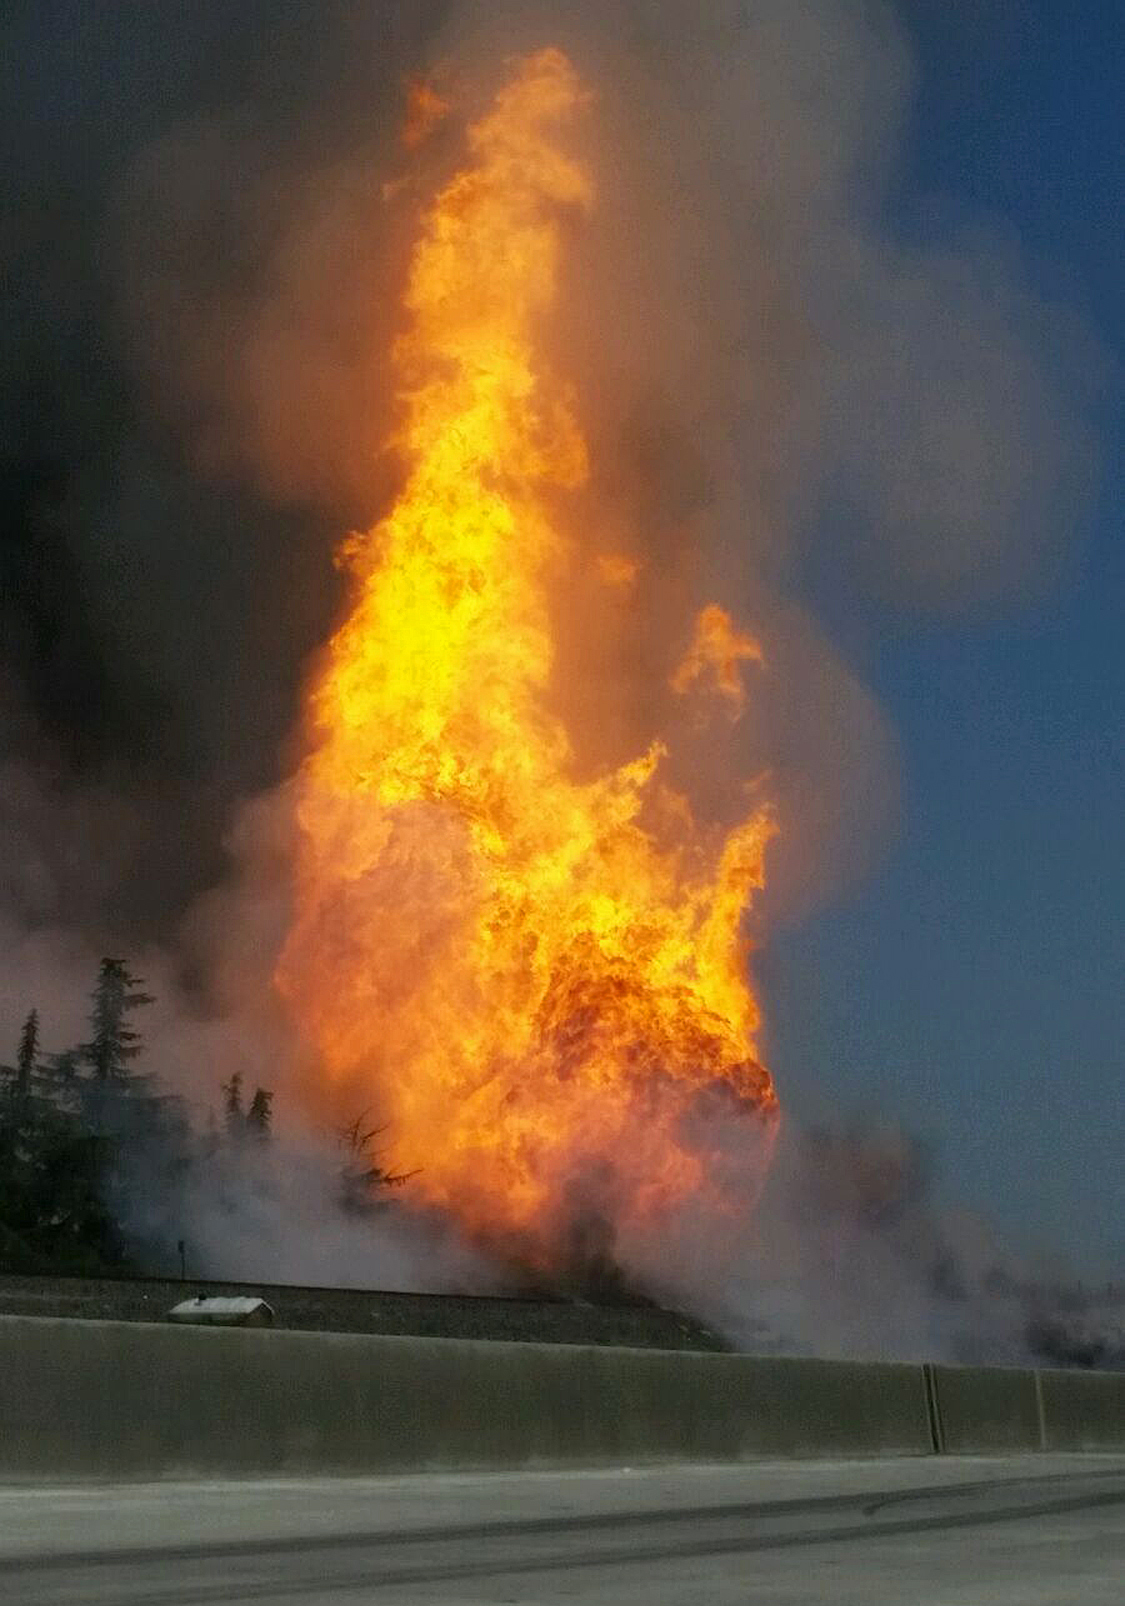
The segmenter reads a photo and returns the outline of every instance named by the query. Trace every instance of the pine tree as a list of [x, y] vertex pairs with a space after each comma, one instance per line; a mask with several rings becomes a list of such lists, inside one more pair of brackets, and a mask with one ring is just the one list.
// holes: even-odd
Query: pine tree
[[141, 1051], [141, 1034], [128, 1022], [132, 1012], [153, 1002], [153, 997], [143, 991], [141, 981], [129, 972], [124, 961], [107, 957], [102, 959], [97, 982], [92, 997], [91, 1026], [92, 1040], [83, 1046], [84, 1054], [93, 1071], [96, 1080], [101, 1083], [124, 1082], [128, 1077], [128, 1065]]
[[100, 1170], [102, 1150], [90, 1131], [79, 1104], [77, 1062], [87, 1057], [83, 1049], [41, 1059], [38, 1012], [32, 1009], [23, 1024], [15, 1066], [11, 1068], [13, 1095], [0, 1116], [0, 1269], [29, 1272], [56, 1269], [95, 1272], [113, 1258], [116, 1229], [102, 1198]]
[[59, 1103], [74, 1104], [80, 1076], [80, 1069], [86, 1058], [84, 1046], [79, 1046], [48, 1055], [43, 1074], [50, 1095]]
[[417, 1172], [393, 1173], [384, 1168], [375, 1143], [385, 1130], [385, 1126], [370, 1127], [366, 1126], [367, 1112], [363, 1112], [352, 1121], [338, 1130], [336, 1134], [342, 1157], [339, 1176], [341, 1206], [348, 1214], [365, 1215], [384, 1208], [380, 1196], [385, 1190], [403, 1185]]
[[229, 1081], [221, 1085], [224, 1102], [224, 1117], [228, 1138], [237, 1143], [244, 1134], [246, 1117], [243, 1109], [242, 1096], [243, 1079], [240, 1072], [234, 1072]]
[[255, 1091], [245, 1116], [245, 1124], [248, 1134], [257, 1141], [264, 1142], [269, 1138], [271, 1132], [273, 1092], [259, 1087]]
[[15, 1090], [18, 1098], [25, 1103], [31, 1092], [33, 1079], [37, 1067], [39, 1054], [39, 1020], [38, 1011], [33, 1008], [27, 1016], [22, 1030], [17, 1054]]
[[132, 1020], [133, 1012], [152, 1001], [121, 959], [103, 959], [92, 996], [89, 1041], [61, 1053], [41, 1054], [38, 1015], [33, 1010], [24, 1022], [15, 1066], [2, 1067], [11, 1096], [0, 1101], [0, 1270], [94, 1272], [127, 1261], [146, 1232], [153, 1202], [176, 1189], [192, 1157], [190, 1133], [180, 1100], [161, 1091], [154, 1075], [133, 1069], [142, 1039]]

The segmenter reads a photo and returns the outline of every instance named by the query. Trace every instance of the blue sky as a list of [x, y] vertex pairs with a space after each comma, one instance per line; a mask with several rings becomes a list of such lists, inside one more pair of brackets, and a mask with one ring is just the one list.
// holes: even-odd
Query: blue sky
[[1107, 394], [1100, 417], [1104, 464], [1101, 494], [1084, 540], [1047, 596], [953, 619], [891, 616], [836, 575], [807, 577], [821, 620], [848, 651], [896, 726], [902, 747], [904, 799], [900, 832], [869, 879], [797, 928], [774, 934], [758, 961], [769, 1018], [768, 1052], [788, 1106], [804, 1115], [862, 1113], [900, 1120], [935, 1146], [942, 1195], [982, 1210], [1022, 1244], [1048, 1243], [1074, 1255], [1085, 1271], [1122, 1273], [1125, 1247], [1125, 546], [1122, 541], [1123, 198], [1125, 16], [1117, 4], [985, 4], [971, 21], [951, 24], [947, 6], [907, 6], [917, 52], [918, 81], [907, 147], [892, 195], [893, 224], [908, 233], [933, 213], [985, 216], [1019, 239], [1027, 278], [1042, 295], [1075, 308], [1095, 330], [1109, 357]]

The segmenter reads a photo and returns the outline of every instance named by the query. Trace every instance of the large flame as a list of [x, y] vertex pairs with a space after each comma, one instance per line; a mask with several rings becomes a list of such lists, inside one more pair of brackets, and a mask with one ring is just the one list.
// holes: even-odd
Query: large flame
[[[552, 382], [536, 352], [535, 333], [555, 294], [560, 210], [590, 203], [591, 180], [557, 141], [584, 98], [568, 59], [551, 49], [526, 60], [468, 136], [470, 159], [432, 203], [413, 254], [406, 300], [411, 326], [394, 351], [402, 390], [404, 486], [389, 516], [343, 549], [354, 584], [351, 611], [330, 642], [310, 696], [311, 748], [297, 779], [296, 911], [276, 979], [314, 1055], [320, 1084], [379, 1110], [397, 1161], [425, 1199], [455, 1213], [473, 1234], [519, 1247], [531, 1262], [549, 1263], [586, 1212], [636, 1224], [714, 1186], [709, 1131], [745, 1124], [747, 1169], [761, 1168], [777, 1110], [771, 1079], [753, 1055], [758, 1012], [746, 978], [741, 912], [761, 878], [770, 819], [760, 812], [718, 843], [694, 827], [687, 806], [656, 779], [662, 748], [592, 780], [577, 777], [567, 732], [548, 706], [553, 650], [547, 588], [574, 554], [551, 515], [551, 502], [586, 479], [586, 450], [568, 391]], [[700, 615], [694, 647], [673, 683], [741, 702], [741, 662], [761, 655], [715, 606]], [[604, 583], [629, 585], [632, 564], [603, 558]]]

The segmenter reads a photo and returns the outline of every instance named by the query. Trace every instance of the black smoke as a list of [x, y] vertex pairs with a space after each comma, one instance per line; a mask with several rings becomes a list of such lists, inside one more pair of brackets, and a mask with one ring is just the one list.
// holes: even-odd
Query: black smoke
[[[342, 529], [375, 513], [340, 486], [275, 495], [231, 453], [208, 462], [200, 448], [207, 406], [188, 373], [147, 386], [147, 367], [173, 337], [173, 309], [145, 309], [133, 275], [166, 269], [181, 299], [225, 309], [212, 331], [210, 385], [236, 387], [237, 354], [231, 343], [241, 295], [260, 303], [299, 174], [315, 175], [387, 136], [399, 113], [400, 80], [415, 66], [442, 8], [283, 4], [155, 4], [112, 11], [50, 0], [5, 8], [2, 80], [7, 129], [0, 340], [0, 763], [4, 780], [0, 825], [9, 826], [15, 773], [50, 833], [62, 818], [71, 841], [50, 895], [27, 908], [28, 918], [116, 929], [132, 943], [169, 936], [191, 899], [223, 873], [223, 837], [237, 799], [276, 781], [306, 657], [325, 634], [338, 599], [330, 552]], [[121, 834], [111, 883], [81, 867]], [[188, 160], [194, 141], [207, 148], [209, 162]]]

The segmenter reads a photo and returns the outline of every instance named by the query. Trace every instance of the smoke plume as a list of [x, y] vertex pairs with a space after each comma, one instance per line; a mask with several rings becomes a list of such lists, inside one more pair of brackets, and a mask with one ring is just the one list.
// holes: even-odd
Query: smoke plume
[[[386, 367], [419, 202], [508, 57], [554, 42], [570, 54], [595, 100], [585, 135], [598, 203], [570, 235], [550, 360], [575, 388], [591, 450], [591, 491], [573, 507], [575, 538], [627, 565], [630, 608], [612, 583], [561, 593], [556, 701], [585, 767], [621, 762], [672, 721], [680, 766], [704, 812], [721, 824], [746, 806], [730, 769], [767, 790], [782, 821], [755, 930], [798, 916], [867, 867], [893, 829], [898, 805], [895, 737], [873, 696], [812, 616], [809, 575], [857, 574], [889, 612], [946, 614], [1048, 586], [1080, 530], [1094, 475], [1094, 336], [1028, 287], [1013, 243], [977, 219], [933, 230], [888, 223], [915, 72], [902, 11], [835, 0], [718, 3], [373, 5], [360, 0], [186, 8], [158, 0], [99, 30], [58, 0], [40, 0], [6, 22], [5, 94], [23, 141], [9, 165], [0, 437], [7, 523], [0, 608], [0, 870], [4, 1030], [33, 1002], [65, 1032], [77, 1031], [93, 955], [127, 950], [163, 1002], [150, 1034], [153, 1064], [201, 1110], [234, 1068], [286, 1095], [300, 1068], [268, 980], [287, 925], [288, 782], [299, 751], [299, 692], [342, 604], [330, 553], [344, 530], [371, 526], [394, 493], [398, 465], [384, 447], [397, 410]], [[813, 1299], [838, 1350], [869, 1350], [891, 1287], [901, 1303], [896, 1348], [960, 1354], [967, 1308], [995, 1351], [1016, 1353], [1023, 1297], [996, 1291], [994, 1251], [936, 1222], [904, 1163], [885, 1204], [871, 1164], [849, 1139], [788, 1135], [747, 1250], [732, 1244], [721, 1266], [698, 1260], [701, 1226], [685, 1219], [679, 1266], [706, 1265], [705, 1286], [659, 1269], [651, 1243], [615, 1246], [640, 1281], [710, 1311], [746, 1342], [765, 1332], [814, 1337]], [[763, 665], [733, 739], [694, 725], [670, 685], [694, 610], [718, 593], [761, 642]], [[267, 1272], [326, 1281], [359, 1251], [331, 1236], [299, 1182], [256, 1184], [236, 1212], [250, 1241], [274, 1243]], [[413, 165], [398, 141], [405, 80], [430, 73], [457, 113]], [[375, 1274], [403, 1282], [420, 1236], [405, 1232]], [[214, 1271], [252, 1269], [233, 1248]], [[199, 1240], [220, 1243], [206, 1206]]]

